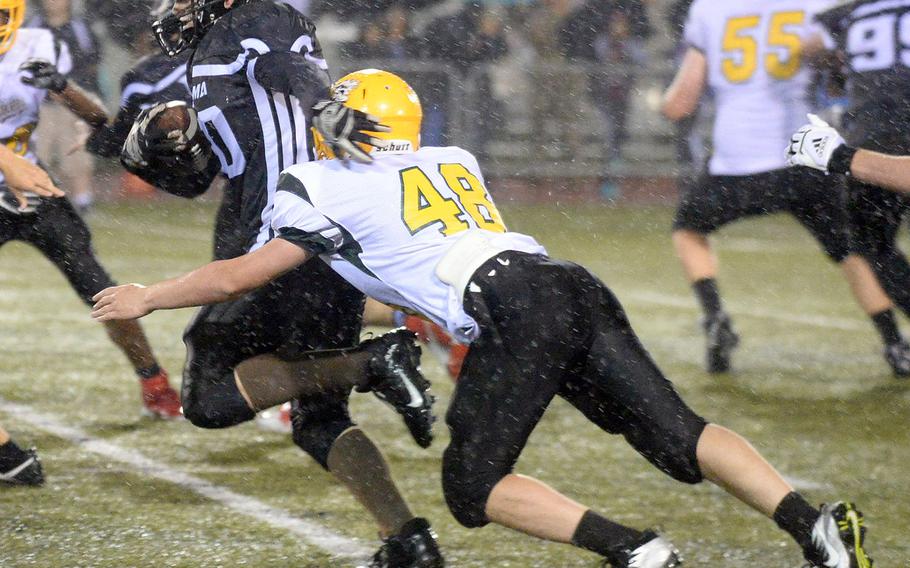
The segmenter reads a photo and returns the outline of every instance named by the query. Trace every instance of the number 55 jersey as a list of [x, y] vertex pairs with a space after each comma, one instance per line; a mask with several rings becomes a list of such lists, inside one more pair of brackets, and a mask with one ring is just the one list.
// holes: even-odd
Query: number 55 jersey
[[820, 10], [833, 4], [830, 0], [696, 0], [691, 7], [684, 32], [685, 42], [705, 55], [708, 65], [708, 85], [715, 97], [714, 150], [709, 169], [712, 175], [745, 175], [786, 168], [785, 154], [781, 151], [792, 133], [802, 125], [809, 110], [808, 89], [811, 78], [803, 57], [804, 42], [819, 31], [813, 17]]
[[367, 165], [326, 160], [296, 165], [285, 171], [278, 183], [272, 225], [275, 235], [320, 256], [340, 275], [367, 295], [382, 302], [422, 314], [444, 326], [462, 342], [470, 342], [479, 334], [475, 321], [462, 310], [462, 295], [468, 279], [481, 264], [504, 249], [546, 255], [545, 249], [529, 236], [508, 232], [488, 193], [475, 158], [468, 151], [455, 147], [426, 147], [417, 151], [397, 154], [374, 151], [375, 162]]

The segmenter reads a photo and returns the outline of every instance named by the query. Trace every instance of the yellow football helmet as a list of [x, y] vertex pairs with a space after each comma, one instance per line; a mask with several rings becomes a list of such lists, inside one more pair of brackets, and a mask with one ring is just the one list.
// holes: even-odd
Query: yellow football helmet
[[[393, 73], [375, 69], [365, 69], [348, 74], [334, 83], [331, 88], [331, 96], [335, 100], [343, 103], [347, 106], [378, 118], [380, 123], [391, 128], [390, 132], [370, 133], [370, 136], [386, 141], [387, 147], [380, 148], [358, 143], [361, 149], [368, 153], [399, 153], [417, 151], [420, 147], [420, 132], [423, 114], [419, 97], [407, 82]], [[318, 131], [314, 128], [314, 145], [318, 159], [330, 159], [335, 157], [330, 147], [326, 144]]]
[[0, 0], [0, 54], [4, 54], [11, 48], [15, 41], [18, 30], [23, 25], [26, 9], [25, 4], [25, 0]]

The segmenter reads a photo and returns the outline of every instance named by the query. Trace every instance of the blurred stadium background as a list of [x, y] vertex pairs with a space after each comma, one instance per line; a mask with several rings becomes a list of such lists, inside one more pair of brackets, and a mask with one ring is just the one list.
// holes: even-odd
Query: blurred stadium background
[[[704, 375], [696, 309], [669, 243], [670, 218], [678, 184], [706, 157], [705, 116], [678, 129], [657, 116], [657, 100], [674, 72], [679, 29], [688, 2], [663, 0], [490, 0], [478, 5], [457, 0], [373, 1], [303, 0], [303, 8], [314, 17], [335, 78], [354, 68], [377, 66], [402, 74], [424, 96], [426, 144], [458, 144], [477, 152], [510, 228], [537, 235], [555, 256], [581, 261], [605, 279], [625, 303], [644, 342], [696, 410], [743, 433], [813, 499], [851, 497], [869, 516], [870, 550], [884, 568], [910, 566], [908, 483], [910, 392], [881, 362], [874, 333], [851, 300], [846, 285], [800, 228], [789, 219], [775, 218], [734, 226], [717, 237], [730, 304], [745, 337], [734, 376], [719, 379]], [[0, 250], [0, 422], [42, 451], [49, 480], [46, 489], [0, 491], [0, 567], [249, 566], [351, 566], [296, 533], [297, 521], [326, 527], [366, 551], [375, 548], [374, 527], [348, 495], [284, 436], [260, 431], [253, 424], [214, 433], [183, 424], [141, 421], [131, 371], [53, 268], [32, 250], [16, 242]], [[606, 439], [565, 404], [556, 403], [532, 439], [521, 468], [633, 525], [661, 524], [691, 565], [723, 568], [800, 566], [799, 553], [771, 524], [711, 487], [683, 487], [655, 472], [619, 439]], [[180, 274], [209, 259], [213, 201], [195, 204], [122, 186], [119, 165], [98, 161], [90, 185], [98, 202], [88, 216], [101, 257], [118, 280], [147, 282]], [[354, 413], [379, 442], [414, 509], [432, 520], [452, 567], [593, 567], [595, 557], [563, 546], [546, 545], [494, 527], [472, 532], [457, 526], [442, 503], [438, 466], [446, 434], [426, 453], [412, 446], [394, 415], [361, 396]], [[72, 5], [98, 55], [86, 69], [111, 110], [117, 108], [119, 76], [135, 61], [136, 34], [146, 33], [146, 5], [135, 0], [86, 0]], [[172, 374], [177, 376], [185, 353], [179, 337], [190, 311], [156, 313], [145, 323], [153, 345]], [[271, 525], [206, 497], [204, 483], [271, 506]], [[445, 407], [451, 387], [442, 367], [429, 356], [425, 366]], [[178, 472], [182, 483], [166, 481]]]

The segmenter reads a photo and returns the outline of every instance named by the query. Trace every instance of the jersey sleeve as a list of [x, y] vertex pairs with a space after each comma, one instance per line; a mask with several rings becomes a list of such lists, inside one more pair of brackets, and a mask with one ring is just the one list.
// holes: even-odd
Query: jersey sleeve
[[707, 50], [709, 39], [708, 27], [705, 10], [702, 8], [703, 2], [697, 1], [692, 4], [689, 10], [688, 16], [684, 26], [683, 35], [684, 40], [689, 46], [704, 52]]
[[272, 221], [272, 229], [277, 237], [288, 241], [315, 255], [335, 253], [343, 244], [344, 236], [341, 228], [323, 215], [314, 207], [304, 186], [300, 179], [290, 173], [284, 173], [279, 180], [275, 200]]
[[73, 62], [68, 45], [64, 42], [59, 42], [59, 45], [55, 62], [57, 69], [61, 74], [66, 75], [72, 72], [73, 66]]

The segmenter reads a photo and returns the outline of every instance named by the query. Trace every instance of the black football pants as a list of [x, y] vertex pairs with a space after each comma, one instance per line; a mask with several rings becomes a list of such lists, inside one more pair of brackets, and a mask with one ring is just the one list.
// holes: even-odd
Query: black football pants
[[513, 468], [529, 436], [554, 396], [562, 396], [605, 432], [624, 435], [631, 445], [659, 469], [679, 480], [697, 484], [702, 478], [695, 455], [696, 444], [706, 423], [683, 402], [636, 337], [618, 300], [599, 279], [579, 265], [524, 253], [506, 252], [492, 259], [476, 271], [470, 287], [464, 299], [465, 310], [480, 324], [482, 334], [471, 346], [446, 418], [453, 439], [444, 454], [443, 481], [445, 495], [453, 516], [468, 528], [486, 525], [485, 505], [491, 489]]

